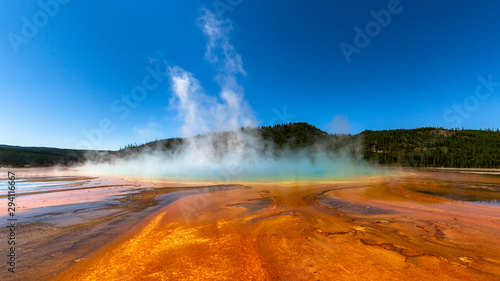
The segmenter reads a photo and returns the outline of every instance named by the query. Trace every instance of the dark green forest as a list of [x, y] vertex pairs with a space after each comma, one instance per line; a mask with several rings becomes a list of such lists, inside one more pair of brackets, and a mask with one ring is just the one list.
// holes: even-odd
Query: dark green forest
[[400, 130], [366, 131], [362, 132], [364, 139], [364, 158], [369, 161], [381, 164], [396, 164], [411, 167], [445, 167], [468, 168], [496, 168], [500, 167], [500, 132], [491, 130], [450, 130], [439, 128], [419, 128], [410, 130], [398, 129]]
[[48, 167], [57, 165], [70, 166], [84, 161], [90, 157], [94, 157], [98, 151], [75, 150], [69, 149], [64, 149], [41, 147], [26, 147], [14, 146], [0, 145], [0, 167]]
[[[371, 163], [390, 166], [394, 165], [408, 167], [444, 167], [467, 168], [500, 168], [500, 132], [491, 130], [475, 130], [432, 128], [403, 129], [375, 131], [366, 130], [356, 135], [347, 135], [329, 134], [307, 123], [290, 123], [256, 128], [244, 128], [240, 129], [260, 134], [263, 140], [275, 144], [278, 150], [286, 148], [294, 150], [317, 148], [333, 151], [343, 149], [352, 153], [361, 154], [362, 158]], [[123, 158], [147, 149], [168, 151], [173, 150], [185, 141], [179, 137], [170, 139], [158, 140], [140, 145], [129, 145], [117, 151], [90, 151], [48, 148], [5, 146], [0, 146], [0, 166], [7, 167], [37, 167], [59, 165], [68, 166], [81, 162], [89, 158]], [[227, 132], [221, 134], [231, 134]]]

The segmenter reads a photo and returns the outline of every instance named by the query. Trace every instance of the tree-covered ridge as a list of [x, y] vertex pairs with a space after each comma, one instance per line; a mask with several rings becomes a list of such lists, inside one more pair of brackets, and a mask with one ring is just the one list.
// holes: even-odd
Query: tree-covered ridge
[[[298, 150], [303, 149], [315, 149], [353, 153], [371, 163], [386, 165], [396, 165], [410, 167], [445, 167], [468, 168], [500, 168], [500, 132], [489, 130], [466, 130], [435, 128], [401, 129], [393, 130], [372, 131], [368, 130], [356, 135], [332, 135], [306, 123], [290, 123], [256, 128], [241, 128], [241, 130], [261, 137], [263, 144], [274, 144], [273, 148]], [[0, 146], [0, 166], [10, 167], [70, 165], [84, 161], [89, 158], [112, 159], [125, 158], [146, 150], [158, 152], [165, 151], [174, 151], [186, 141], [181, 138], [158, 140], [140, 145], [129, 145], [117, 151], [88, 151], [64, 149], [16, 147], [12, 146]], [[231, 137], [234, 132], [218, 132], [219, 138], [214, 138], [216, 142], [223, 142]], [[211, 143], [216, 147], [220, 143]], [[271, 147], [266, 145], [264, 149]]]
[[369, 161], [381, 164], [395, 164], [412, 167], [446, 167], [469, 168], [496, 168], [500, 167], [500, 132], [491, 130], [460, 130], [456, 129], [450, 130], [439, 128], [419, 128], [417, 129], [408, 129], [373, 131], [365, 131], [361, 133], [364, 138], [364, 158]]
[[327, 138], [329, 134], [307, 123], [300, 122], [300, 123], [279, 124], [271, 126], [264, 126], [260, 128], [261, 134], [263, 139], [271, 141], [275, 143], [278, 147], [282, 147], [286, 145], [293, 148], [310, 146], [316, 142]]
[[68, 166], [85, 160], [85, 155], [88, 151], [80, 150], [63, 149], [39, 147], [24, 147], [0, 145], [0, 167], [23, 167], [28, 166], [41, 167], [45, 167], [57, 165], [63, 165]]

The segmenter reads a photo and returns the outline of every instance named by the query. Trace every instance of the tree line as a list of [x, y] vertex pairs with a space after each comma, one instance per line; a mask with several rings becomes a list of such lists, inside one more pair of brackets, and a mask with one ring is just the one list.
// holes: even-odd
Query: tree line
[[[386, 165], [396, 165], [408, 167], [445, 167], [468, 168], [500, 168], [500, 132], [489, 129], [485, 130], [450, 129], [428, 127], [413, 129], [404, 129], [373, 131], [367, 130], [355, 135], [345, 134], [329, 134], [307, 123], [289, 123], [255, 128], [240, 128], [260, 135], [265, 142], [274, 143], [274, 147], [278, 149], [316, 149], [334, 151], [343, 150], [357, 155], [371, 163]], [[171, 151], [182, 145], [184, 141], [181, 137], [153, 141], [142, 145], [130, 144], [117, 151], [90, 151], [36, 147], [21, 147], [0, 145], [0, 167], [42, 167], [58, 165], [68, 166], [80, 163], [90, 158], [109, 159], [124, 158], [140, 152], [146, 149], [157, 151]]]

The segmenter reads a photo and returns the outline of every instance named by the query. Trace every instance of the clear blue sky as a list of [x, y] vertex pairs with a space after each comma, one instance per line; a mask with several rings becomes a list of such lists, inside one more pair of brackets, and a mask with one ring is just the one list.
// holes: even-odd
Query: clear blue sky
[[[261, 125], [284, 122], [308, 122], [320, 128], [357, 133], [367, 129], [373, 130], [430, 126], [477, 128], [500, 128], [500, 29], [498, 23], [500, 1], [425, 1], [421, 0], [349, 1], [248, 0], [192, 1], [179, 0], [163, 1], [59, 1], [67, 4], [48, 5], [45, 13], [37, 1], [0, 1], [0, 144], [76, 148], [86, 137], [83, 131], [94, 132], [104, 119], [115, 130], [104, 133], [96, 148], [116, 149], [127, 144], [181, 135], [177, 112], [168, 105], [173, 93], [168, 78], [163, 78], [135, 108], [119, 109], [121, 95], [130, 95], [132, 88], [143, 84], [147, 66], [165, 68], [164, 63], [180, 66], [194, 75], [210, 95], [217, 96], [220, 89], [214, 78], [216, 72], [205, 58], [206, 40], [197, 22], [204, 8], [215, 11], [214, 3], [237, 3], [221, 15], [232, 22], [231, 43], [241, 56], [246, 75], [238, 78], [245, 91], [245, 96]], [[370, 43], [356, 46], [355, 27], [365, 30], [368, 23]], [[390, 22], [373, 24], [374, 17], [370, 11], [391, 13]], [[342, 42], [358, 49], [346, 59], [341, 48]], [[36, 33], [25, 24], [24, 17], [32, 25], [35, 20], [40, 26]], [[493, 80], [487, 87], [479, 81], [478, 76]], [[285, 108], [288, 116], [282, 117]]]

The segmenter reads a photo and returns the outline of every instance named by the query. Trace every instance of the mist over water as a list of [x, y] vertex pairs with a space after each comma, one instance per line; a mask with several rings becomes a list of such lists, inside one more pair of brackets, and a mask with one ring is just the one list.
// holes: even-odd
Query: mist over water
[[280, 149], [276, 148], [272, 142], [263, 140], [255, 129], [249, 132], [238, 132], [212, 133], [188, 139], [182, 144], [172, 150], [148, 149], [124, 159], [118, 159], [111, 163], [87, 163], [82, 169], [95, 174], [107, 174], [137, 176], [152, 178], [178, 180], [192, 180], [224, 182], [238, 180], [242, 181], [281, 180], [289, 181], [296, 180], [341, 179], [366, 175], [372, 175], [380, 172], [352, 153], [351, 146], [343, 148], [336, 152], [327, 151], [320, 144], [309, 149], [293, 150], [288, 148]]
[[197, 21], [207, 40], [205, 58], [216, 72], [215, 78], [221, 89], [217, 97], [206, 93], [200, 83], [193, 74], [179, 66], [168, 66], [168, 73], [172, 91], [169, 105], [177, 110], [178, 116], [183, 122], [181, 130], [184, 140], [172, 149], [166, 150], [161, 147], [145, 149], [138, 154], [130, 155], [125, 158], [104, 162], [89, 162], [79, 169], [95, 174], [107, 174], [177, 180], [194, 180], [224, 182], [238, 180], [246, 181], [271, 180], [285, 180], [340, 179], [366, 175], [372, 175], [380, 172], [362, 160], [360, 153], [354, 153], [361, 145], [361, 140], [357, 143], [351, 143], [334, 152], [327, 150], [324, 144], [316, 144], [307, 149], [297, 150], [286, 148], [276, 148], [272, 141], [263, 140], [258, 130], [254, 129], [259, 124], [250, 106], [244, 97], [244, 89], [238, 82], [238, 78], [246, 75], [240, 55], [230, 42], [230, 33], [233, 27], [229, 20], [220, 20], [210, 11], [204, 9], [203, 14]]

